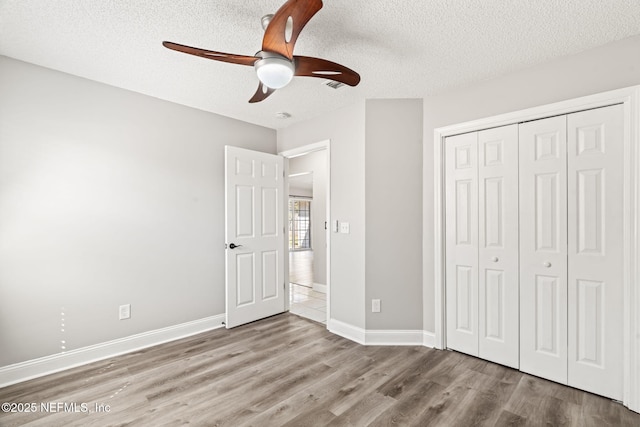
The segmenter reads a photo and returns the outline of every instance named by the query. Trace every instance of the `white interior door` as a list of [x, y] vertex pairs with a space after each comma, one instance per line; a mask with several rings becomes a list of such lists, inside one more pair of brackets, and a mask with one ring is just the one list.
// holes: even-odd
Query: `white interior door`
[[447, 347], [472, 355], [477, 356], [478, 350], [478, 203], [477, 132], [447, 137], [445, 144], [446, 220], [446, 313]]
[[280, 156], [233, 147], [225, 146], [225, 193], [226, 212], [225, 217], [226, 234], [226, 327], [230, 328], [283, 312], [285, 308], [284, 250], [283, 203], [284, 183], [283, 160]]
[[521, 124], [519, 128], [520, 226], [520, 370], [558, 382], [567, 384], [567, 224], [566, 167], [566, 115]]
[[623, 158], [624, 116], [622, 104], [568, 115], [568, 216], [569, 220], [568, 241], [568, 383], [573, 386], [618, 400], [623, 400], [623, 249], [622, 244], [623, 222]]
[[479, 357], [515, 368], [519, 367], [519, 308], [518, 229], [518, 125], [511, 125], [478, 132], [479, 249], [478, 304], [479, 348]]

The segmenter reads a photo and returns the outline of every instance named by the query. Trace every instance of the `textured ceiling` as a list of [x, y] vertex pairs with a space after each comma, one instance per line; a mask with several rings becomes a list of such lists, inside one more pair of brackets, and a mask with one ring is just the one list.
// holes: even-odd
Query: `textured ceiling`
[[[300, 77], [261, 103], [247, 104], [258, 86], [253, 68], [217, 62], [168, 50], [160, 44], [164, 40], [223, 52], [252, 55], [260, 49], [262, 37], [261, 17], [278, 9], [285, 0], [0, 0], [0, 54], [148, 95], [273, 128], [280, 128], [366, 98], [423, 97], [585, 50], [640, 33], [640, 0], [429, 0], [382, 1], [362, 0], [325, 0], [323, 9], [306, 25], [296, 45], [295, 54], [320, 57], [344, 64], [360, 73], [363, 81], [355, 88], [345, 87], [335, 90], [321, 84], [324, 80]], [[293, 116], [287, 120], [275, 118], [275, 112], [287, 111]]]

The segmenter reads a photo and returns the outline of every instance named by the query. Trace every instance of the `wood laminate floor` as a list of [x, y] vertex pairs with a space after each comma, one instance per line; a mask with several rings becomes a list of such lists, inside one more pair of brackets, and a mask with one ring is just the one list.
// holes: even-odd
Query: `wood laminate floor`
[[[419, 347], [397, 347], [363, 346], [329, 333], [322, 325], [287, 313], [230, 330], [220, 329], [0, 389], [0, 402], [86, 404], [89, 412], [68, 412], [0, 413], [0, 426], [330, 426], [505, 426], [509, 425], [640, 426], [640, 416], [607, 399], [550, 382], [462, 354]], [[94, 412], [97, 405], [109, 405], [110, 412]]]

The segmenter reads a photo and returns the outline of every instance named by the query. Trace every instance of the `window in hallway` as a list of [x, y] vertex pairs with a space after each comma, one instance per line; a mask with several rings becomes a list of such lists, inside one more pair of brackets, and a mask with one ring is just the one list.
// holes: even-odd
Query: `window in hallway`
[[293, 251], [300, 250], [307, 250], [311, 249], [311, 201], [297, 198], [289, 198], [289, 250]]

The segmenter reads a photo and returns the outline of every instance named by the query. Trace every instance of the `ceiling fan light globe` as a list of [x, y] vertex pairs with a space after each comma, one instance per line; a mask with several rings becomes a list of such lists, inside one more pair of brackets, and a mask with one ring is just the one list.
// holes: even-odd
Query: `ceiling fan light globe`
[[256, 72], [259, 79], [264, 85], [272, 89], [279, 89], [285, 87], [291, 80], [293, 78], [295, 69], [293, 63], [285, 58], [275, 57], [268, 57], [256, 61], [255, 66]]

